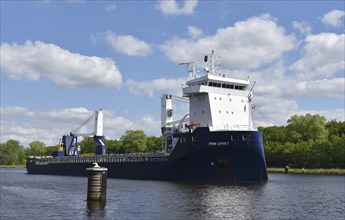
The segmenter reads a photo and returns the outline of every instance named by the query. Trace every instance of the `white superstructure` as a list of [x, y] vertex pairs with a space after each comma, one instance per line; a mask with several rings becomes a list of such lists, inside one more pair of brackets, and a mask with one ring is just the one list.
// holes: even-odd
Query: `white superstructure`
[[210, 131], [239, 130], [257, 130], [253, 124], [251, 114], [252, 111], [255, 107], [251, 100], [252, 98], [252, 89], [255, 83], [249, 91], [248, 87], [250, 83], [248, 78], [247, 80], [230, 78], [220, 73], [219, 57], [216, 57], [214, 49], [209, 56], [205, 56], [204, 62], [209, 62], [209, 67], [205, 67], [202, 74], [197, 73], [195, 69], [196, 62], [180, 63], [187, 66], [188, 78], [183, 88], [183, 98], [188, 98], [189, 102], [189, 113], [185, 115], [182, 119], [174, 121], [173, 116], [172, 100], [175, 96], [163, 94], [161, 100], [162, 107], [161, 114], [161, 123], [163, 136], [165, 137], [165, 144], [170, 143], [174, 145], [170, 140], [173, 132], [182, 132], [191, 131], [197, 127], [208, 127]]
[[[188, 80], [183, 89], [183, 96], [189, 99], [189, 120], [188, 125], [193, 125], [197, 127], [209, 127], [210, 131], [225, 130], [256, 130], [252, 123], [251, 112], [255, 107], [251, 101], [252, 95], [252, 91], [248, 89], [249, 84], [249, 79], [244, 80], [229, 78], [219, 73], [219, 68], [218, 59], [215, 55], [214, 50], [209, 56], [205, 56], [205, 61], [209, 60], [210, 66], [205, 68], [203, 75], [195, 73], [195, 66], [196, 62], [182, 63], [188, 65]], [[162, 112], [161, 123], [162, 127], [175, 124], [172, 117], [172, 97], [174, 96], [164, 94], [162, 97]]]

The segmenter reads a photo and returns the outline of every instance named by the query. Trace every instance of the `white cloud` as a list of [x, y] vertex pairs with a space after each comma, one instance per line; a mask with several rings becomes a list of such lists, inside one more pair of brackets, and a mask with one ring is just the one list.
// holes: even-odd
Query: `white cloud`
[[339, 114], [339, 109], [332, 109], [331, 107], [323, 106], [327, 110], [319, 111], [314, 110], [306, 111], [302, 110], [297, 101], [303, 102], [303, 100], [315, 97], [320, 97], [320, 103], [326, 96], [342, 102], [345, 97], [345, 79], [340, 77], [336, 78], [325, 79], [321, 76], [315, 79], [301, 80], [290, 73], [284, 62], [280, 62], [267, 68], [258, 71], [234, 73], [238, 75], [249, 75], [251, 82], [257, 81], [253, 91], [254, 92], [253, 101], [255, 102], [256, 108], [254, 115], [254, 122], [258, 125], [263, 126], [278, 125], [282, 125], [286, 124], [286, 120], [292, 115], [297, 114], [303, 114], [308, 113], [324, 115], [331, 119], [328, 115], [338, 120], [344, 120], [344, 115]]
[[265, 96], [261, 96], [255, 95], [255, 110], [253, 114], [254, 121], [255, 125], [260, 126], [282, 125], [286, 124], [287, 119], [292, 115], [299, 111], [298, 106], [295, 100], [272, 96], [270, 97]]
[[288, 78], [286, 80], [282, 81], [276, 78], [268, 77], [263, 77], [254, 89], [254, 95], [253, 99], [256, 107], [253, 116], [254, 123], [259, 126], [286, 125], [286, 122], [291, 116], [296, 114], [301, 115], [305, 115], [306, 113], [323, 115], [329, 120], [335, 119], [340, 121], [344, 121], [345, 113], [344, 109], [330, 108], [325, 107], [325, 110], [308, 110], [308, 111], [301, 109], [297, 101], [298, 100], [302, 101], [306, 98], [311, 97], [326, 96], [335, 97], [340, 99], [344, 99], [344, 79], [321, 80], [304, 82], [298, 82], [298, 79]]
[[5, 142], [9, 139], [14, 139], [20, 141], [24, 146], [28, 146], [32, 141], [39, 140], [44, 142], [49, 145], [53, 145], [57, 144], [61, 136], [69, 132], [83, 121], [86, 117], [92, 113], [92, 112], [82, 108], [66, 109], [31, 111], [27, 108], [15, 106], [0, 107], [2, 117], [1, 126], [1, 143]]
[[196, 27], [192, 26], [189, 26], [187, 27], [189, 36], [193, 39], [196, 39], [202, 36], [203, 33], [202, 30]]
[[311, 34], [312, 27], [305, 21], [297, 22], [299, 21], [293, 21], [293, 27], [299, 30], [302, 34], [306, 34], [307, 35]]
[[110, 4], [108, 4], [105, 9], [107, 12], [111, 12], [116, 10], [116, 4], [114, 3]]
[[326, 120], [330, 120], [345, 121], [345, 112], [344, 108], [340, 109], [334, 109], [318, 111], [308, 112], [304, 112], [303, 114], [309, 113], [313, 114], [317, 114], [325, 116]]
[[5, 43], [1, 44], [1, 68], [3, 72], [7, 74], [10, 79], [17, 80], [39, 80], [42, 76], [50, 79], [60, 86], [67, 87], [83, 87], [87, 86], [94, 87], [99, 87], [103, 86], [110, 87], [120, 87], [121, 83], [122, 77], [113, 60], [109, 58], [102, 58], [94, 56], [84, 56], [76, 53], [72, 53], [53, 44], [49, 44], [39, 41], [34, 42], [26, 41], [22, 46], [15, 43], [11, 44]]
[[131, 56], [146, 56], [152, 53], [152, 50], [149, 44], [144, 41], [138, 39], [131, 35], [118, 35], [112, 32], [113, 31], [108, 31], [105, 35], [105, 39], [110, 46], [117, 52]]
[[303, 57], [293, 64], [292, 64], [290, 68], [295, 74], [297, 78], [304, 79], [313, 79], [323, 77], [330, 77], [334, 75], [338, 71], [344, 70], [345, 66], [345, 56], [344, 47], [345, 49], [344, 41], [345, 35], [343, 34], [338, 35], [333, 33], [319, 33], [321, 34], [307, 36], [305, 42], [306, 43], [303, 49], [304, 55]]
[[345, 98], [345, 79], [343, 78], [334, 78], [332, 79], [325, 79], [312, 81], [296, 82], [296, 90], [294, 90], [298, 95], [315, 96], [328, 96], [332, 97]]
[[345, 16], [345, 12], [340, 10], [332, 10], [321, 17], [321, 21], [326, 25], [328, 25], [334, 27], [340, 27], [343, 23], [343, 17]]
[[[63, 135], [72, 131], [93, 114], [93, 110], [89, 110], [84, 108], [56, 109], [52, 109], [33, 111], [25, 107], [13, 106], [0, 107], [1, 119], [1, 143], [5, 143], [7, 140], [12, 139], [18, 140], [23, 146], [28, 147], [30, 142], [38, 140], [43, 142], [48, 146], [52, 146], [57, 144], [62, 136]], [[140, 120], [126, 118], [119, 116], [117, 116], [115, 112], [108, 110], [103, 110], [104, 116], [104, 135], [109, 139], [119, 139], [124, 134], [126, 130], [141, 129], [148, 135], [160, 135], [160, 122], [149, 115], [140, 116]], [[93, 132], [93, 121], [90, 121], [88, 126], [82, 128], [82, 132]]]
[[232, 69], [250, 69], [257, 68], [264, 64], [268, 64], [276, 60], [280, 59], [283, 53], [294, 48], [296, 40], [294, 36], [286, 34], [284, 28], [277, 25], [276, 19], [268, 14], [264, 14], [257, 17], [252, 17], [244, 21], [235, 22], [234, 26], [218, 29], [215, 35], [194, 40], [193, 38], [189, 39], [183, 39], [175, 37], [169, 40], [160, 47], [169, 59], [175, 62], [181, 62], [194, 61], [195, 57], [200, 57], [200, 62], [206, 50], [210, 50], [210, 43], [217, 52], [217, 55], [221, 56], [222, 66]]
[[194, 13], [194, 9], [195, 9], [198, 3], [198, 0], [187, 0], [183, 1], [183, 6], [179, 5], [179, 1], [173, 0], [161, 0], [157, 3], [156, 8], [159, 10], [164, 14], [173, 15], [190, 15]]
[[159, 91], [163, 91], [164, 93], [181, 94], [182, 87], [181, 85], [187, 80], [184, 78], [172, 79], [158, 78], [160, 79], [155, 79], [151, 81], [147, 81], [137, 82], [133, 80], [129, 79], [126, 84], [130, 93], [136, 95], [144, 95], [148, 96], [152, 98], [153, 97], [155, 92]]

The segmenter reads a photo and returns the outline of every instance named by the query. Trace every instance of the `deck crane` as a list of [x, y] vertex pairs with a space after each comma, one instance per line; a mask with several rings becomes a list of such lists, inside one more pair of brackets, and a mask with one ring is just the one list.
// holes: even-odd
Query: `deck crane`
[[[81, 151], [79, 146], [77, 146], [78, 144], [78, 137], [93, 137], [96, 144], [97, 144], [96, 149], [96, 155], [105, 155], [106, 153], [106, 147], [103, 141], [102, 142], [103, 136], [103, 113], [102, 109], [98, 109], [100, 110], [97, 110], [89, 117], [78, 127], [71, 132], [67, 134], [62, 136], [61, 143], [63, 150], [64, 151], [60, 151], [58, 150], [53, 152], [53, 156], [57, 157], [58, 156], [80, 156]], [[91, 119], [94, 119], [94, 129], [92, 132], [86, 133], [81, 133], [79, 132], [82, 127], [83, 127], [91, 121]]]

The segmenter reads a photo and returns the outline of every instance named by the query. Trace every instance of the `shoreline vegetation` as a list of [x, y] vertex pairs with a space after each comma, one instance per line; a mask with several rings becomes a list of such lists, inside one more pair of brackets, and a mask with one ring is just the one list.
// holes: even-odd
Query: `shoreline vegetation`
[[[288, 171], [289, 174], [311, 174], [330, 175], [345, 175], [345, 169], [333, 168], [328, 169], [320, 168], [312, 168], [314, 169], [306, 168], [289, 168]], [[270, 173], [285, 173], [285, 167], [281, 168], [267, 168], [267, 172]]]
[[[315, 168], [311, 169], [307, 168], [289, 168], [288, 170], [289, 174], [303, 174], [322, 175], [341, 175], [345, 176], [345, 169], [335, 168], [328, 169], [320, 168]], [[268, 173], [285, 173], [285, 167], [281, 168], [273, 167], [268, 167], [267, 170]], [[0, 168], [26, 168], [25, 165], [0, 165]]]

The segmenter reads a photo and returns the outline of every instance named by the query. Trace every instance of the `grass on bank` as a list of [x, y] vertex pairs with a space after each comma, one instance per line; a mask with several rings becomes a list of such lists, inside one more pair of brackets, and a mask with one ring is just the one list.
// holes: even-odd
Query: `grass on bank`
[[20, 165], [0, 165], [0, 168], [26, 168], [26, 165], [22, 164]]
[[[289, 168], [288, 172], [294, 174], [313, 174], [332, 175], [345, 175], [345, 169], [333, 168], [329, 169], [317, 168], [313, 169], [301, 168]], [[285, 168], [267, 168], [267, 171], [270, 173], [283, 173], [285, 172]]]

